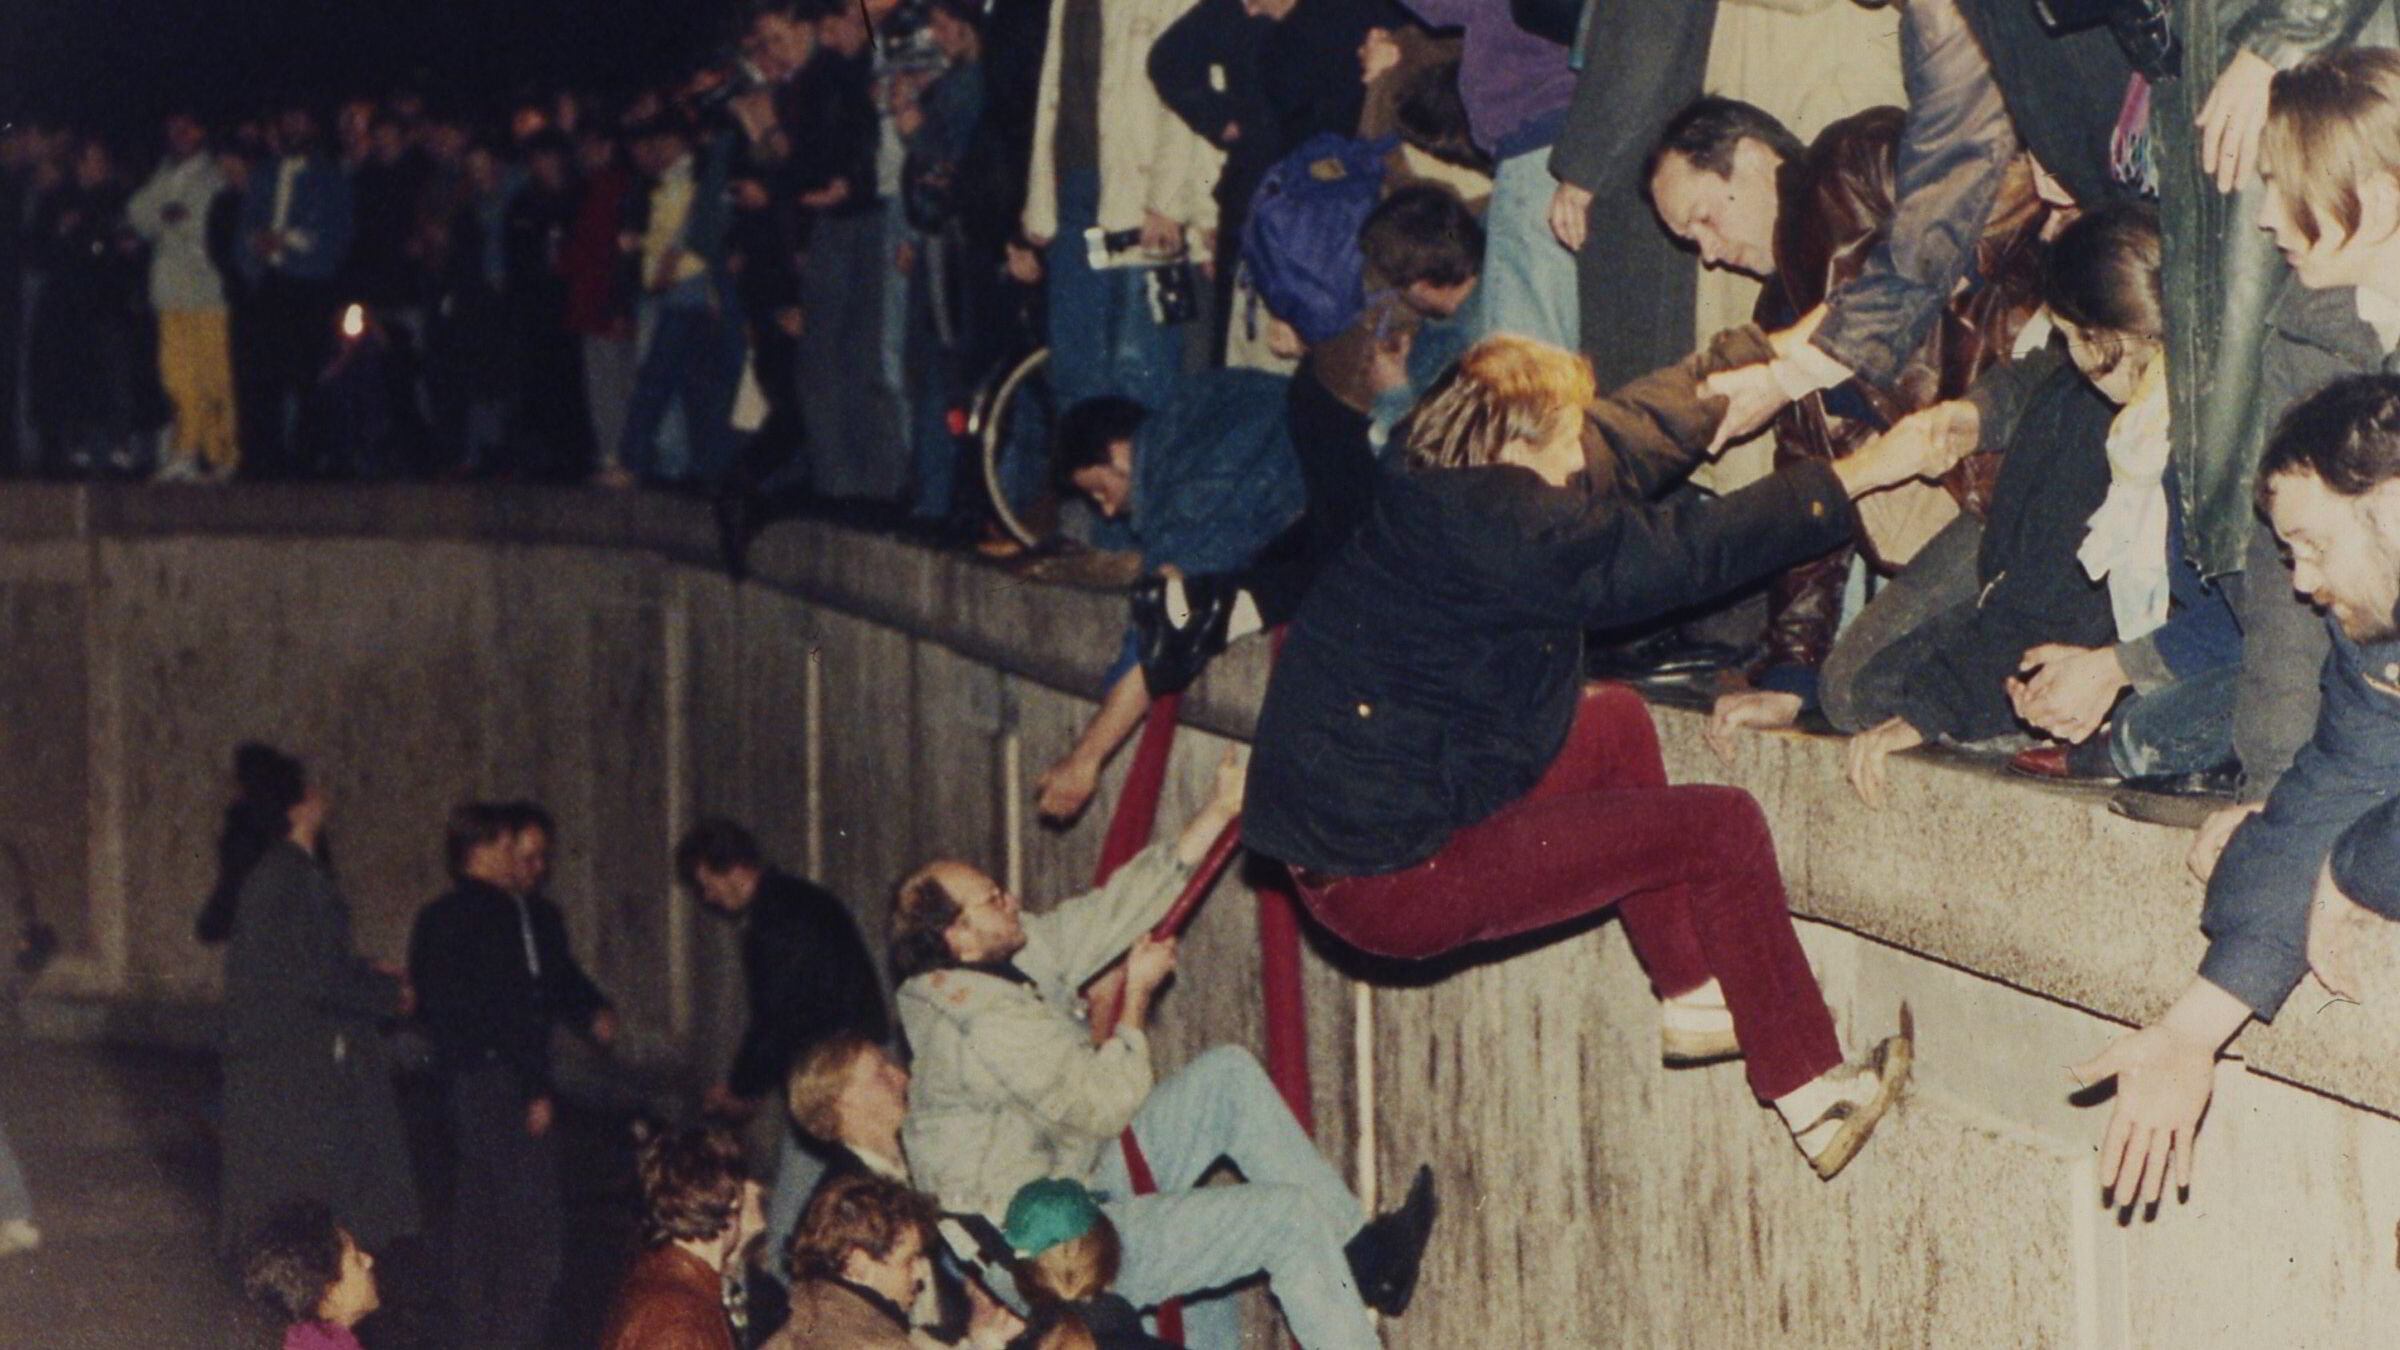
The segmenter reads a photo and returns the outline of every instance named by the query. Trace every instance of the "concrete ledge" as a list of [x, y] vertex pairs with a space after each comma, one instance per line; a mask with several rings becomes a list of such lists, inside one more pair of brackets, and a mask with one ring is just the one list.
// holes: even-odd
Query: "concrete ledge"
[[[2154, 1016], [2189, 980], [2203, 944], [2196, 927], [2202, 891], [2182, 867], [2189, 834], [2114, 817], [2101, 794], [2029, 785], [1952, 756], [1919, 753], [1894, 760], [1886, 809], [1867, 810], [1843, 783], [1841, 741], [1789, 733], [1746, 738], [1729, 769], [1702, 748], [1698, 713], [1662, 706], [1657, 715], [1674, 778], [1735, 783], [1755, 793], [1773, 822], [1796, 913], [2122, 1023]], [[516, 549], [640, 552], [704, 576], [717, 562], [713, 525], [704, 505], [644, 494], [492, 487], [278, 487], [234, 489], [17, 486], [0, 493], [0, 552], [43, 553], [65, 543], [242, 537], [435, 541]], [[822, 522], [790, 522], [767, 531], [752, 553], [754, 585], [948, 648], [972, 662], [1088, 698], [1119, 641], [1125, 610], [1117, 596], [1027, 582], [980, 560]], [[2278, 1025], [2250, 1029], [2237, 1045], [2254, 1070], [2387, 1114], [2400, 1115], [2400, 1020], [2332, 1000], [2313, 980], [2296, 994]], [[1264, 643], [1248, 642], [1222, 658], [1186, 700], [1186, 719], [1222, 735], [1246, 738], [1268, 669]]]

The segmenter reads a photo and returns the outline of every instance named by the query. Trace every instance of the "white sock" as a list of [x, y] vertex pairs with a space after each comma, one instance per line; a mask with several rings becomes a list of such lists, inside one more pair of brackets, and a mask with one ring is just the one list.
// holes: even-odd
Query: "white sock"
[[1721, 987], [1716, 979], [1712, 978], [1704, 984], [1685, 993], [1662, 1000], [1662, 1023], [1667, 1028], [1680, 1031], [1711, 1032], [1732, 1029], [1733, 1024]]
[[1192, 616], [1192, 611], [1181, 577], [1177, 575], [1167, 575], [1164, 580], [1163, 594], [1166, 618], [1170, 627], [1179, 630], [1187, 626]]
[[[1826, 1131], [1838, 1130], [1839, 1121], [1825, 1121], [1814, 1130], [1809, 1127], [1818, 1122], [1828, 1109], [1843, 1099], [1844, 1095], [1832, 1074], [1822, 1074], [1796, 1089], [1775, 1099], [1772, 1104], [1805, 1152], [1815, 1153], [1832, 1135]], [[1810, 1136], [1821, 1134], [1823, 1138], [1811, 1140]]]
[[1229, 616], [1227, 639], [1229, 643], [1261, 630], [1264, 625], [1262, 616], [1252, 594], [1246, 590], [1240, 590], [1237, 594]]

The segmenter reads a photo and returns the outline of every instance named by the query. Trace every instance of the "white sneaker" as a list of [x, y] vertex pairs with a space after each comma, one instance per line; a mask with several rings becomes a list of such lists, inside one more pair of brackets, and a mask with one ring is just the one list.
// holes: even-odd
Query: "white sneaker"
[[152, 476], [151, 481], [158, 483], [185, 483], [201, 481], [205, 476], [205, 472], [194, 458], [178, 455], [165, 460]]
[[29, 1220], [0, 1221], [0, 1258], [33, 1251], [41, 1245], [41, 1235], [39, 1229]]

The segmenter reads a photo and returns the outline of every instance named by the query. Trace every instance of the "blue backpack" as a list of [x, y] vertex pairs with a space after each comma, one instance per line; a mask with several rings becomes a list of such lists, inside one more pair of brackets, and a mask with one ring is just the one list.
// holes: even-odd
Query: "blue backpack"
[[1322, 132], [1306, 141], [1270, 168], [1254, 194], [1242, 234], [1242, 258], [1258, 294], [1272, 314], [1292, 326], [1308, 343], [1323, 342], [1344, 330], [1364, 308], [1364, 263], [1359, 244], [1359, 230], [1380, 200], [1385, 173], [1384, 158], [1398, 142], [1397, 136], [1365, 141]]

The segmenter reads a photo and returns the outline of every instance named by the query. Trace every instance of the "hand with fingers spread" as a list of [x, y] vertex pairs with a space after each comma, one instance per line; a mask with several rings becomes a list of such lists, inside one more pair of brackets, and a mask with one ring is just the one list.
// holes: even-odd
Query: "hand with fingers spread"
[[1702, 397], [1725, 399], [1726, 407], [1707, 451], [1711, 455], [1759, 430], [1789, 403], [1789, 396], [1775, 376], [1771, 363], [1764, 362], [1715, 373], [1702, 382]]
[[2376, 940], [2392, 932], [2391, 921], [2355, 902], [2333, 878], [2330, 863], [2320, 871], [2308, 923], [2307, 954], [2311, 971], [2334, 995], [2360, 1003], [2365, 1000], [2365, 984], [2360, 975], [2359, 954]]
[[2116, 1081], [2115, 1101], [2097, 1161], [2102, 1191], [2120, 1208], [2157, 1203], [2172, 1170], [2177, 1188], [2188, 1190], [2196, 1130], [2212, 1096], [2216, 1056], [2250, 1016], [2250, 1010], [2229, 994], [2205, 980], [2197, 980], [2157, 1023], [2116, 1039], [2096, 1058], [2070, 1071], [2086, 1088], [2113, 1077]]
[[2210, 879], [2223, 852], [2238, 827], [2264, 809], [2264, 802], [2252, 802], [2221, 808], [2210, 815], [2198, 828], [2186, 859], [2187, 867], [2196, 878], [2205, 884]]
[[2019, 718], [2061, 740], [2079, 744], [2089, 739], [2106, 720], [2122, 691], [2131, 685], [2114, 647], [2086, 648], [2061, 643], [2040, 644], [2025, 651], [2018, 675], [2006, 681], [2009, 697]]
[[1733, 761], [1734, 736], [1737, 731], [1778, 729], [1794, 725], [1804, 703], [1799, 695], [1771, 690], [1745, 689], [1722, 694], [1717, 698], [1703, 736], [1722, 764], [1730, 768]]
[[1894, 753], [1914, 748], [1924, 743], [1924, 736], [1903, 718], [1897, 716], [1852, 738], [1847, 749], [1847, 779], [1863, 802], [1874, 810], [1882, 807], [1888, 757]]
[[2202, 131], [2200, 150], [2203, 171], [2211, 177], [2219, 191], [2227, 194], [2248, 186], [2256, 180], [2260, 143], [2269, 112], [2271, 86], [2276, 70], [2268, 61], [2245, 48], [2238, 50], [2218, 78], [2194, 124]]

